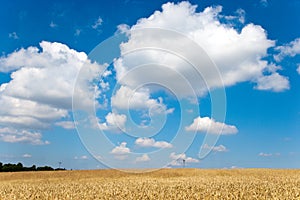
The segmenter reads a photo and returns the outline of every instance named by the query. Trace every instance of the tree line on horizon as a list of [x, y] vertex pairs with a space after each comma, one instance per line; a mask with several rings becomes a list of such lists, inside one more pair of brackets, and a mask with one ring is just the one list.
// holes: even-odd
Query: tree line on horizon
[[0, 172], [11, 172], [28, 171], [46, 171], [63, 170], [67, 170], [64, 168], [57, 168], [55, 169], [49, 166], [46, 166], [36, 167], [36, 165], [32, 165], [31, 167], [24, 167], [22, 163], [12, 164], [11, 163], [3, 164], [1, 161], [0, 163]]

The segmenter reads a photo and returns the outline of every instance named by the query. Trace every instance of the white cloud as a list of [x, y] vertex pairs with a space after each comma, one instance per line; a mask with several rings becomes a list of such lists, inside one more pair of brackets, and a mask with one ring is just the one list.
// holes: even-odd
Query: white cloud
[[298, 64], [298, 66], [297, 71], [299, 75], [300, 73], [300, 64]]
[[217, 122], [213, 119], [208, 118], [210, 117], [205, 117], [201, 118], [200, 116], [196, 118], [195, 118], [192, 124], [186, 127], [185, 128], [186, 131], [189, 131], [206, 132], [210, 134], [221, 134], [225, 135], [232, 134], [236, 134], [238, 131], [239, 130], [235, 127], [236, 126], [224, 124], [226, 123]]
[[75, 124], [74, 123], [76, 122], [72, 121], [58, 121], [60, 122], [56, 122], [55, 125], [58, 126], [59, 126], [65, 129], [75, 129]]
[[100, 17], [98, 17], [98, 18], [92, 26], [93, 29], [98, 29], [98, 27], [102, 25], [103, 21], [104, 20]]
[[170, 155], [170, 157], [173, 161], [169, 164], [172, 166], [179, 166], [183, 165], [183, 160], [184, 160], [186, 164], [193, 163], [197, 163], [201, 162], [197, 159], [191, 157], [187, 157], [186, 154], [182, 153], [183, 154], [175, 154], [175, 152], [172, 152]]
[[129, 148], [125, 146], [128, 144], [126, 142], [122, 142], [119, 146], [117, 146], [113, 149], [112, 150], [110, 153], [113, 154], [115, 159], [121, 160], [125, 160], [131, 152]]
[[80, 29], [76, 29], [74, 34], [75, 36], [79, 36], [81, 34], [82, 30]]
[[120, 109], [125, 109], [132, 108], [130, 109], [146, 108], [150, 107], [153, 105], [158, 104], [157, 100], [151, 99], [150, 100], [149, 93], [147, 90], [139, 91], [135, 91], [126, 86], [121, 86], [116, 92], [114, 96], [112, 96], [111, 101], [113, 106]]
[[[212, 88], [235, 85], [240, 82], [248, 81], [256, 83], [257, 78], [264, 76], [264, 72], [268, 67], [269, 63], [263, 59], [267, 54], [267, 50], [275, 45], [275, 41], [269, 40], [265, 31], [261, 26], [252, 24], [245, 25], [240, 31], [235, 29], [232, 25], [220, 22], [222, 6], [210, 7], [201, 12], [196, 12], [196, 7], [187, 2], [182, 2], [177, 4], [171, 3], [167, 3], [162, 6], [162, 11], [156, 11], [149, 17], [138, 20], [137, 24], [129, 28], [129, 32], [131, 33], [129, 41], [121, 45], [121, 50], [125, 55], [115, 61], [114, 65], [116, 69], [118, 82], [131, 88], [136, 88], [141, 85], [147, 80], [151, 80], [154, 82], [163, 82], [177, 94], [182, 97], [191, 96], [194, 91], [198, 94], [198, 96], [204, 95], [207, 90], [207, 86], [204, 81], [195, 78], [195, 74], [192, 68], [187, 63], [177, 56], [163, 51], [154, 50], [132, 51], [144, 47], [154, 47], [162, 49], [172, 50], [181, 45], [180, 50], [183, 54], [193, 58], [195, 53], [187, 43], [187, 39], [168, 33], [162, 34], [157, 37], [158, 33], [150, 32], [143, 28], [149, 28], [153, 27], [177, 31], [189, 37], [203, 48], [214, 62], [218, 68], [223, 81], [219, 81], [218, 74], [211, 74], [211, 68], [207, 68], [199, 62], [199, 71], [203, 72], [206, 83]], [[156, 63], [160, 64], [148, 69], [144, 68], [144, 74], [135, 67], [150, 63]], [[188, 79], [192, 86], [198, 86], [193, 88], [195, 90], [188, 90], [185, 83]], [[240, 21], [244, 22], [244, 12], [239, 9]], [[178, 78], [178, 73], [185, 76], [187, 78], [181, 81]], [[132, 52], [127, 55], [126, 52]]]
[[129, 154], [131, 152], [129, 148], [125, 146], [128, 144], [126, 142], [122, 142], [120, 145], [115, 147], [111, 152], [112, 154], [119, 155]]
[[[91, 71], [81, 74], [85, 78], [84, 81], [93, 80], [101, 73], [105, 66], [101, 66], [96, 64], [92, 64], [87, 59], [87, 55], [83, 52], [78, 52], [61, 43], [52, 43], [44, 41], [40, 43], [43, 52], [39, 52], [39, 49], [35, 47], [30, 47], [26, 49], [21, 49], [5, 57], [0, 59], [1, 69], [2, 72], [7, 72], [14, 71], [11, 75], [12, 80], [0, 90], [6, 95], [22, 99], [26, 99], [53, 106], [56, 108], [71, 108], [73, 87], [78, 73], [83, 65]], [[93, 104], [92, 97], [94, 94], [94, 90], [88, 89], [87, 83], [82, 82], [80, 86], [82, 86], [82, 91], [78, 91], [78, 95], [85, 96], [88, 98], [82, 99], [83, 103]]]
[[188, 163], [198, 163], [201, 162], [197, 159], [190, 157], [186, 157], [185, 162]]
[[57, 23], [56, 25], [52, 20], [51, 23], [48, 25], [52, 28], [53, 28], [57, 27]]
[[167, 114], [172, 113], [174, 109], [167, 109], [166, 105], [163, 104], [163, 102], [162, 98], [154, 99], [150, 98], [150, 93], [149, 89], [145, 88], [142, 88], [138, 90], [133, 90], [129, 87], [125, 86], [121, 86], [116, 92], [114, 96], [112, 96], [111, 101], [112, 106], [115, 108], [127, 110], [130, 109], [149, 109], [151, 115], [166, 113]]
[[269, 6], [268, 5], [268, 0], [260, 0], [260, 4], [265, 7]]
[[16, 158], [16, 156], [14, 155], [4, 154], [0, 154], [0, 158], [3, 159], [7, 159]]
[[16, 32], [11, 32], [13, 33], [9, 33], [8, 37], [9, 35], [9, 38], [15, 39], [19, 39], [19, 37]]
[[87, 160], [88, 158], [88, 156], [84, 155], [82, 156], [75, 156], [74, 159], [77, 160]]
[[130, 31], [130, 27], [126, 24], [121, 24], [117, 26], [118, 30], [120, 33], [124, 33], [128, 35], [129, 35]]
[[123, 114], [119, 114], [112, 112], [108, 113], [105, 118], [106, 120], [106, 121], [102, 123], [98, 123], [98, 127], [102, 130], [125, 130], [125, 125], [127, 118], [127, 116]]
[[262, 76], [257, 79], [257, 85], [255, 88], [259, 90], [271, 90], [277, 92], [278, 92], [289, 89], [290, 88], [289, 81], [287, 77], [282, 76], [276, 72], [270, 75]]
[[0, 113], [1, 116], [0, 121], [0, 125], [4, 126], [8, 124], [19, 127], [34, 128], [47, 128], [50, 122], [63, 117], [66, 117], [68, 114], [67, 110], [65, 109], [56, 108], [46, 104], [39, 103], [35, 101], [18, 98], [5, 95], [6, 90], [1, 94], [0, 99], [1, 108]]
[[[106, 66], [92, 63], [87, 59], [87, 55], [83, 52], [78, 52], [61, 43], [44, 41], [40, 43], [41, 51], [36, 47], [23, 48], [8, 55], [0, 58], [0, 72], [11, 72], [11, 80], [7, 83], [0, 85], [0, 102], [1, 106], [0, 115], [0, 127], [14, 128], [18, 129], [17, 133], [25, 133], [31, 130], [39, 130], [51, 127], [55, 122], [63, 118], [68, 118], [72, 105], [72, 98], [74, 85], [78, 73], [83, 65], [87, 69], [87, 72], [82, 72], [82, 78], [78, 82], [78, 89], [74, 96], [80, 99], [79, 104], [80, 109], [84, 109], [89, 106], [94, 105], [94, 96], [100, 94], [99, 88], [90, 88], [88, 81], [97, 79]], [[5, 135], [5, 141], [8, 141], [9, 135]], [[18, 136], [12, 135], [12, 137], [17, 137], [12, 141], [17, 141]], [[20, 143], [23, 140], [19, 139]], [[38, 135], [41, 136], [40, 132]]]
[[236, 12], [238, 15], [238, 19], [243, 25], [245, 22], [245, 10], [244, 10], [240, 8], [240, 10], [239, 8]]
[[195, 112], [194, 111], [193, 109], [187, 109], [186, 112], [191, 113]]
[[264, 157], [269, 157], [273, 155], [274, 154], [268, 153], [264, 153], [262, 152], [258, 154], [259, 156]]
[[278, 54], [274, 56], [275, 60], [280, 61], [286, 57], [286, 56], [293, 57], [299, 54], [300, 54], [300, 38], [296, 38], [293, 42], [292, 40], [289, 44], [282, 45], [284, 46], [279, 46], [275, 48], [278, 52], [279, 50], [279, 54]]
[[136, 160], [136, 162], [143, 162], [150, 161], [150, 157], [146, 154], [144, 154], [140, 157], [137, 157]]
[[20, 130], [4, 127], [6, 128], [0, 128], [0, 140], [5, 142], [12, 143], [26, 143], [34, 145], [41, 145], [50, 144], [49, 141], [42, 141], [42, 137], [41, 133], [37, 132], [30, 132], [26, 130]]
[[180, 154], [175, 154], [175, 152], [173, 152], [170, 154], [170, 158], [174, 160], [183, 159], [187, 158], [186, 157], [186, 155], [184, 153]]
[[136, 145], [143, 147], [148, 147], [165, 148], [172, 148], [172, 144], [169, 143], [164, 141], [156, 141], [152, 138], [137, 138], [135, 142]]
[[265, 157], [278, 156], [282, 155], [279, 153], [273, 153], [275, 154], [271, 153], [264, 153], [262, 152], [258, 154], [258, 156]]
[[273, 63], [272, 63], [270, 64], [269, 64], [266, 70], [268, 72], [272, 74], [276, 73], [276, 71], [281, 70], [282, 70], [282, 67]]
[[238, 15], [221, 16], [223, 15], [219, 16], [222, 17], [223, 17], [229, 22], [227, 23], [232, 23], [230, 24], [234, 25], [234, 23], [237, 19], [240, 23], [244, 24], [245, 22], [245, 16], [246, 12], [242, 9], [241, 8], [237, 9], [235, 13]]
[[215, 152], [227, 152], [228, 150], [224, 145], [214, 146], [212, 147], [207, 144], [204, 144], [202, 148], [205, 149], [210, 149]]
[[33, 156], [30, 154], [23, 154], [22, 157], [25, 158], [31, 158]]

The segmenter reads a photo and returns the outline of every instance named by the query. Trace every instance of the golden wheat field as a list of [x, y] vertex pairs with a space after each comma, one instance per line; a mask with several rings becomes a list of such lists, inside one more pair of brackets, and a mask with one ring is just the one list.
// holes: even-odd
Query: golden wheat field
[[15, 199], [78, 199], [82, 200], [87, 199], [281, 199], [300, 199], [300, 170], [282, 170], [260, 169], [209, 170], [199, 169], [164, 169], [148, 173], [131, 174], [113, 170], [70, 171], [30, 172], [0, 173], [0, 199], [6, 200]]

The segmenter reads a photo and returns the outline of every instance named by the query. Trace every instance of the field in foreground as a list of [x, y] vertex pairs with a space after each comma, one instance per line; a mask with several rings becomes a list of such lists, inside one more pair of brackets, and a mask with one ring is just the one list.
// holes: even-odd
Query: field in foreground
[[300, 170], [286, 170], [252, 169], [216, 170], [190, 169], [164, 169], [155, 172], [139, 174], [129, 174], [114, 170], [73, 171], [31, 172], [0, 173], [0, 199], [72, 199], [178, 199], [290, 199], [300, 199]]

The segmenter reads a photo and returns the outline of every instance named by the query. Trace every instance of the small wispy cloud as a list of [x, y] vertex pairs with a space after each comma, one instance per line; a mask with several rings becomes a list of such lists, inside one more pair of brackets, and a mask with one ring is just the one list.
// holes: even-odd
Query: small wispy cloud
[[187, 109], [186, 112], [191, 113], [195, 112], [192, 110], [194, 109]]
[[58, 26], [59, 25], [55, 24], [52, 20], [51, 23], [48, 25], [52, 28], [54, 28]]
[[172, 159], [172, 163], [171, 161], [170, 166], [180, 166], [184, 163], [183, 162], [187, 164], [192, 163], [197, 163], [201, 162], [199, 160], [195, 158], [189, 157], [184, 153], [179, 154], [175, 154], [175, 152], [172, 152], [169, 157]]
[[110, 153], [113, 154], [115, 159], [121, 160], [125, 160], [131, 152], [131, 150], [126, 146], [127, 144], [126, 142], [122, 142], [119, 146], [117, 146], [113, 149], [112, 150]]
[[11, 32], [13, 33], [9, 33], [8, 36], [8, 37], [16, 40], [17, 39], [19, 39], [19, 37], [16, 32]]
[[235, 15], [221, 16], [224, 17], [229, 23], [230, 21], [232, 25], [232, 22], [234, 25], [237, 21], [238, 22], [242, 24], [246, 23], [245, 22], [245, 18], [246, 14], [245, 10], [244, 10], [240, 8], [235, 11]]
[[260, 0], [260, 4], [265, 7], [269, 6], [268, 5], [268, 0]]
[[215, 152], [227, 152], [228, 150], [224, 145], [214, 146], [209, 146], [208, 144], [204, 144], [202, 148], [205, 149], [210, 149]]
[[80, 29], [76, 29], [74, 34], [75, 36], [79, 36], [81, 34], [82, 30]]
[[144, 154], [140, 157], [137, 157], [136, 160], [136, 162], [145, 162], [150, 161], [150, 157], [146, 154]]
[[77, 160], [87, 160], [88, 158], [88, 156], [84, 155], [82, 156], [75, 156], [74, 159]]
[[142, 147], [148, 147], [165, 148], [172, 148], [173, 146], [173, 145], [165, 141], [156, 141], [152, 138], [138, 138], [137, 140], [136, 138], [135, 144]]
[[31, 158], [33, 156], [30, 154], [23, 154], [22, 157], [25, 158]]
[[9, 154], [0, 154], [0, 158], [3, 159], [10, 159], [18, 157], [17, 156]]
[[295, 57], [295, 56], [300, 54], [300, 37], [299, 37], [287, 44], [285, 44], [281, 46], [276, 47], [275, 50], [279, 52], [277, 55], [274, 55], [274, 59], [278, 62], [282, 61], [284, 58], [289, 57]]
[[47, 145], [51, 143], [48, 141], [43, 141], [42, 138], [42, 134], [39, 132], [31, 132], [27, 130], [19, 130], [11, 128], [6, 127], [4, 128], [0, 128], [0, 141], [11, 143], [25, 143], [35, 145]]
[[212, 134], [220, 134], [224, 135], [235, 134], [239, 131], [238, 130], [234, 125], [228, 125], [222, 122], [218, 122], [208, 117], [202, 117], [198, 116], [200, 117], [195, 118], [192, 124], [190, 125], [185, 127], [186, 131], [190, 131], [205, 132]]
[[246, 14], [245, 10], [244, 10], [240, 8], [241, 9], [237, 9], [236, 14], [237, 12], [239, 22], [243, 24], [245, 23], [245, 16]]
[[75, 123], [72, 121], [59, 121], [61, 122], [56, 122], [55, 125], [58, 126], [59, 126], [65, 129], [75, 129]]
[[270, 153], [264, 153], [262, 152], [257, 155], [263, 157], [269, 157], [273, 155]]
[[275, 154], [271, 153], [266, 153], [262, 152], [258, 154], [258, 156], [265, 157], [278, 156], [282, 155], [279, 153], [273, 153]]
[[128, 144], [126, 142], [122, 142], [120, 145], [115, 147], [111, 152], [113, 154], [118, 154], [116, 155], [120, 154], [118, 155], [123, 154], [129, 154], [131, 152], [129, 148], [125, 146]]
[[100, 28], [101, 24], [102, 26], [103, 20], [100, 16], [98, 18], [92, 26], [92, 28], [96, 30], [96, 28], [97, 30], [99, 26]]

